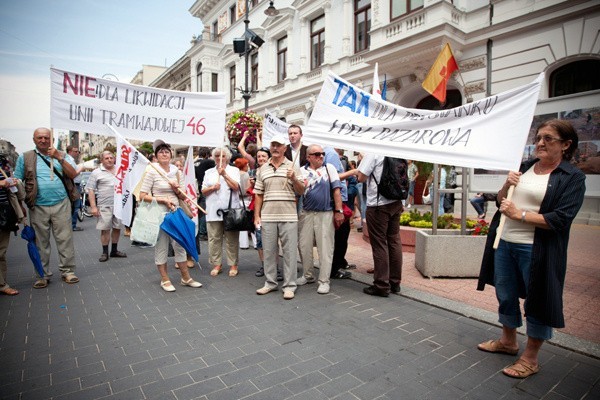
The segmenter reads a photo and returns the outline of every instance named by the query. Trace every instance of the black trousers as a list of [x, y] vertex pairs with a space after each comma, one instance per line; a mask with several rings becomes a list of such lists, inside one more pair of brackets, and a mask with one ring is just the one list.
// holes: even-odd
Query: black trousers
[[347, 259], [346, 261], [345, 256], [348, 246], [348, 240], [351, 228], [350, 227], [350, 220], [346, 220], [335, 232], [334, 241], [334, 248], [332, 264], [331, 275], [332, 277], [336, 275], [340, 269], [345, 268], [348, 264]]

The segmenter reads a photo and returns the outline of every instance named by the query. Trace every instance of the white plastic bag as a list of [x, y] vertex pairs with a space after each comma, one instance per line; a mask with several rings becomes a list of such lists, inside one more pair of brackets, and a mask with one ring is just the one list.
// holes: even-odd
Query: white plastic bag
[[131, 240], [139, 242], [147, 243], [151, 245], [155, 245], [159, 234], [161, 224], [166, 214], [163, 207], [161, 207], [154, 198], [151, 203], [144, 202], [140, 202], [137, 209], [133, 225], [131, 231]]

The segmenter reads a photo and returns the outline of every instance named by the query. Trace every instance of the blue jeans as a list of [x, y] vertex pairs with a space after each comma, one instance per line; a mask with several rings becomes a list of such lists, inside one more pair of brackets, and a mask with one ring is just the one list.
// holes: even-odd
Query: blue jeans
[[81, 199], [77, 199], [77, 200], [73, 202], [72, 213], [72, 229], [76, 228], [78, 219], [78, 210], [81, 209], [82, 204]]
[[[531, 261], [532, 245], [528, 244], [519, 244], [501, 241], [495, 253], [494, 285], [496, 289], [496, 294], [499, 304], [499, 322], [503, 325], [510, 328], [516, 328], [522, 326], [522, 319], [519, 298], [519, 294], [526, 294], [529, 282]], [[527, 328], [527, 335], [533, 338], [545, 340], [552, 338], [552, 327], [543, 324], [531, 316], [526, 316]]]
[[485, 214], [484, 210], [484, 206], [485, 200], [483, 196], [479, 197], [477, 196], [475, 197], [474, 197], [469, 200], [472, 205], [475, 209], [478, 215], [480, 215]]

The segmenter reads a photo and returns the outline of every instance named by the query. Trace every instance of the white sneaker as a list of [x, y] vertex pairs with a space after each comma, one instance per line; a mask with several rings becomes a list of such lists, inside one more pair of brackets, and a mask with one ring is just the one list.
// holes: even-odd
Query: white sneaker
[[317, 293], [322, 294], [328, 294], [330, 290], [330, 285], [327, 283], [321, 283], [323, 284], [319, 284], [319, 286], [317, 290]]
[[303, 276], [299, 278], [297, 278], [296, 283], [297, 286], [301, 286], [306, 284], [307, 282], [306, 278]]

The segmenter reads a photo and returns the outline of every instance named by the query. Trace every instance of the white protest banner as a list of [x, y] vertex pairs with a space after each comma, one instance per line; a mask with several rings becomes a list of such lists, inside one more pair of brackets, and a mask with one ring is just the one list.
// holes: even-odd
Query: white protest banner
[[265, 110], [264, 118], [263, 122], [262, 145], [268, 147], [270, 146], [270, 142], [272, 137], [277, 134], [285, 135], [283, 136], [288, 137], [288, 128], [291, 125], [283, 121], [278, 118], [268, 110]]
[[122, 221], [124, 225], [131, 226], [133, 203], [133, 192], [136, 186], [141, 179], [149, 162], [140, 152], [111, 127], [111, 129], [116, 137], [117, 141], [117, 153], [116, 160], [117, 172], [116, 174], [117, 182], [115, 186], [114, 203], [114, 207], [113, 214]]
[[325, 80], [308, 124], [304, 129], [303, 143], [313, 143], [364, 152], [442, 164], [496, 170], [517, 170], [520, 164], [523, 151], [535, 110], [543, 75], [538, 76], [533, 82], [511, 90], [452, 109], [435, 111], [405, 108], [377, 99], [330, 72]]
[[130, 84], [67, 72], [51, 68], [51, 124], [53, 128], [76, 130], [110, 136], [114, 135], [110, 127], [116, 128], [126, 138], [152, 142], [159, 138], [168, 143], [213, 147], [221, 144], [225, 123], [226, 102], [224, 93], [216, 92], [211, 93], [174, 91]]
[[188, 197], [184, 201], [188, 204], [189, 208], [193, 215], [192, 219], [196, 227], [196, 233], [198, 229], [198, 217], [199, 211], [197, 207], [191, 204], [197, 203], [198, 199], [198, 194], [197, 183], [195, 174], [193, 150], [191, 145], [188, 150], [186, 161], [185, 161], [183, 173], [184, 173], [184, 191]]

